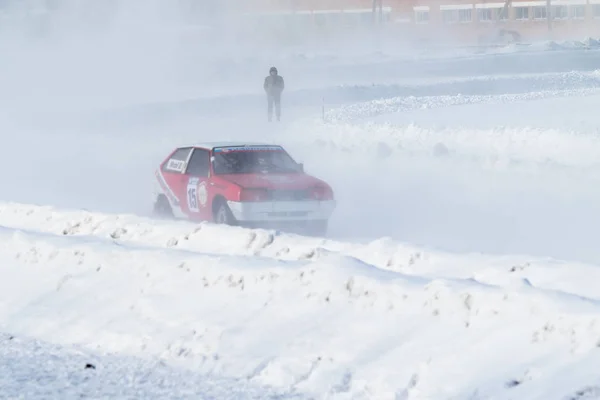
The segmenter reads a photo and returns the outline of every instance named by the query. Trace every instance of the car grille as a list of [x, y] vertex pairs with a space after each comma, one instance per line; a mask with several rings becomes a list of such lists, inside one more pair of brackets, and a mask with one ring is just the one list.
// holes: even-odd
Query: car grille
[[310, 198], [310, 192], [307, 190], [269, 190], [269, 196], [270, 200], [275, 201], [293, 201], [306, 200]]

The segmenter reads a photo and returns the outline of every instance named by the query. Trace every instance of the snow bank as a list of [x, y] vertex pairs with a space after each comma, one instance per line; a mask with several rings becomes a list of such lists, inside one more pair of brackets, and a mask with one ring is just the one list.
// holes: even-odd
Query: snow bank
[[499, 45], [483, 46], [478, 48], [480, 53], [490, 54], [503, 54], [526, 53], [561, 51], [588, 50], [594, 50], [600, 48], [600, 41], [592, 37], [588, 37], [581, 40], [545, 41], [539, 41], [528, 43], [509, 43], [505, 45]]
[[[316, 119], [302, 121], [287, 128], [286, 143], [300, 153], [305, 148], [329, 155], [330, 159], [339, 158], [345, 153], [356, 153], [369, 156], [364, 158], [370, 165], [374, 159], [379, 163], [415, 157], [445, 159], [453, 162], [475, 164], [480, 168], [546, 169], [557, 170], [562, 167], [575, 168], [598, 168], [600, 158], [600, 144], [597, 133], [598, 120], [595, 113], [600, 88], [579, 89], [495, 95], [410, 96], [384, 99], [338, 107], [325, 113], [325, 121]], [[587, 77], [600, 83], [595, 72]], [[569, 113], [560, 112], [569, 108]]]
[[541, 48], [547, 50], [578, 50], [583, 49], [587, 50], [592, 49], [596, 49], [600, 48], [600, 41], [594, 38], [589, 37], [580, 41], [578, 40], [552, 41], [544, 42], [537, 46]]
[[[142, 218], [62, 211], [45, 207], [2, 205], [0, 225], [18, 227], [0, 229], [0, 325], [14, 334], [26, 334], [56, 343], [159, 359], [199, 372], [246, 379], [254, 384], [269, 385], [327, 398], [416, 398], [513, 396], [524, 397], [569, 395], [593, 382], [588, 366], [597, 360], [600, 303], [596, 299], [594, 266], [518, 258], [452, 255], [408, 248], [383, 239], [364, 246], [260, 231], [173, 222], [153, 222]], [[567, 368], [572, 376], [568, 381], [559, 379]]]
[[[27, 232], [38, 232], [51, 235], [89, 239], [153, 249], [173, 250], [221, 256], [258, 257], [262, 259], [288, 262], [313, 261], [334, 256], [351, 258], [381, 270], [428, 277], [438, 277], [442, 275], [450, 278], [473, 279], [493, 285], [517, 284], [524, 278], [531, 280], [536, 286], [595, 297], [595, 286], [591, 286], [583, 292], [581, 286], [574, 290], [575, 282], [566, 275], [556, 282], [543, 276], [543, 270], [555, 264], [547, 260], [533, 258], [526, 255], [495, 257], [472, 253], [467, 256], [404, 244], [388, 238], [382, 238], [365, 243], [308, 237], [268, 230], [222, 226], [209, 223], [193, 223], [185, 221], [157, 220], [133, 215], [96, 213], [82, 210], [67, 210], [44, 206], [4, 203], [0, 205], [0, 226]], [[571, 262], [570, 267], [576, 277], [583, 273], [589, 276], [600, 274], [596, 269], [586, 270], [584, 265]]]
[[317, 122], [313, 124], [309, 135], [290, 140], [290, 146], [318, 146], [318, 153], [328, 152], [339, 163], [344, 153], [365, 155], [364, 164], [370, 164], [374, 170], [377, 166], [396, 162], [402, 157], [406, 161], [429, 160], [430, 167], [436, 164], [470, 165], [487, 170], [506, 170], [538, 173], [542, 170], [558, 172], [566, 168], [593, 171], [600, 166], [600, 138], [595, 134], [568, 129], [552, 128], [500, 126], [491, 128], [475, 127], [467, 129], [458, 129], [454, 127], [432, 128], [414, 124], [404, 124], [367, 122], [362, 124], [322, 124]]
[[[511, 94], [471, 95], [457, 94], [451, 95], [387, 97], [382, 95], [380, 99], [366, 102], [355, 103], [334, 108], [325, 112], [325, 120], [332, 123], [350, 122], [382, 115], [417, 109], [433, 109], [466, 104], [503, 104], [521, 101], [527, 101], [563, 97], [580, 97], [599, 93], [600, 81], [595, 73], [586, 77], [585, 85], [590, 87], [586, 89], [550, 90], [537, 91]], [[571, 83], [563, 86], [573, 86]]]

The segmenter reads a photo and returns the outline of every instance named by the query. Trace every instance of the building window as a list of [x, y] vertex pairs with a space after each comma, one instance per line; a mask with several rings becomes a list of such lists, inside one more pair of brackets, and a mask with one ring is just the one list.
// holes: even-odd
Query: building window
[[529, 8], [527, 7], [516, 7], [514, 8], [515, 18], [517, 20], [528, 20], [529, 18]]
[[501, 8], [498, 9], [497, 8], [495, 13], [497, 17], [497, 20], [503, 21], [504, 20], [508, 20], [508, 15], [509, 9]]
[[558, 19], [567, 19], [568, 17], [568, 8], [565, 6], [554, 6], [553, 9], [553, 18]]
[[443, 10], [442, 12], [442, 16], [443, 22], [448, 23], [455, 23], [459, 21], [459, 16], [458, 11], [460, 10]]
[[492, 21], [493, 19], [492, 9], [487, 8], [485, 9], [478, 9], [477, 11], [478, 21], [482, 21], [483, 22], [488, 21]]
[[583, 19], [585, 18], [586, 10], [584, 5], [577, 5], [575, 6], [571, 6], [571, 14], [572, 18], [577, 19]]
[[472, 9], [465, 9], [461, 10], [457, 10], [459, 11], [459, 21], [462, 22], [471, 22], [472, 20]]
[[533, 18], [537, 20], [542, 19], [547, 19], [547, 8], [544, 6], [535, 6], [537, 7], [532, 7], [533, 9]]
[[443, 22], [448, 23], [455, 23], [459, 22], [463, 23], [472, 22], [472, 5], [450, 5], [448, 6], [441, 6], [442, 18]]
[[429, 22], [429, 11], [415, 11], [415, 22], [418, 23], [425, 23]]
[[584, 19], [585, 17], [585, 6], [583, 5], [578, 5], [574, 6], [571, 6], [571, 17], [574, 19]]

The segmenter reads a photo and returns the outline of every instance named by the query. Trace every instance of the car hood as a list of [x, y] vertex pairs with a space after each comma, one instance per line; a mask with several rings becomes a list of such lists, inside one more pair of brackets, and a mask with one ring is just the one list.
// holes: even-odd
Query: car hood
[[219, 175], [217, 176], [220, 178], [238, 185], [244, 188], [286, 189], [302, 189], [321, 184], [324, 182], [307, 174], [296, 173], [291, 174], [241, 174]]

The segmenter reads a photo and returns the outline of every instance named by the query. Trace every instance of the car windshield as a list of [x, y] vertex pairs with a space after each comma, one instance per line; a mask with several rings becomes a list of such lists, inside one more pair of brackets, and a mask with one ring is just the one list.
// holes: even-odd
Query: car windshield
[[238, 174], [261, 173], [295, 173], [299, 172], [299, 166], [281, 147], [269, 147], [265, 149], [251, 149], [253, 150], [241, 149], [215, 149], [213, 165], [215, 174]]

